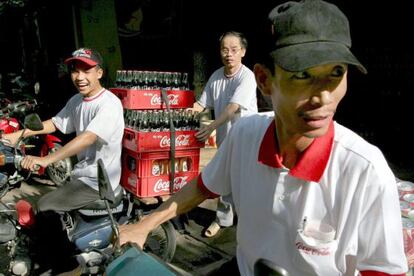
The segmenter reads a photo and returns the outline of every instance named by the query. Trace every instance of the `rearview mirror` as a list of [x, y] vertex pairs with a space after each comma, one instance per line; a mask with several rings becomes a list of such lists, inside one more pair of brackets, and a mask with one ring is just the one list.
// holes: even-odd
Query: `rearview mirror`
[[33, 131], [38, 131], [43, 130], [43, 124], [40, 118], [37, 113], [34, 113], [27, 115], [24, 120], [24, 127]]
[[98, 169], [98, 183], [99, 189], [100, 199], [110, 201], [108, 202], [113, 203], [115, 200], [114, 192], [113, 191], [105, 168], [102, 159], [98, 159], [97, 165]]

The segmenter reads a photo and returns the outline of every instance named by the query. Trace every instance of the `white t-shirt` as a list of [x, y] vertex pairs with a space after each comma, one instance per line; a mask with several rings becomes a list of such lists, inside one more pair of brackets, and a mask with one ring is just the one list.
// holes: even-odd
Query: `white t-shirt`
[[110, 179], [111, 185], [114, 190], [119, 185], [121, 174], [121, 159], [122, 141], [124, 129], [123, 107], [118, 97], [105, 88], [96, 95], [89, 98], [85, 98], [80, 94], [76, 94], [68, 101], [66, 105], [56, 116], [52, 118], [54, 124], [61, 132], [67, 134], [75, 132], [77, 136], [85, 131], [91, 131], [98, 136], [96, 143], [77, 154], [78, 161], [73, 170], [71, 176], [82, 181], [94, 189], [98, 191], [97, 172], [97, 163], [98, 159], [102, 159], [106, 170]]
[[261, 258], [268, 260], [284, 268], [292, 275], [355, 275], [355, 270], [362, 271], [370, 270], [394, 274], [401, 274], [407, 271], [407, 261], [404, 253], [401, 216], [395, 178], [380, 150], [367, 142], [353, 132], [337, 123], [332, 123], [327, 134], [314, 140], [312, 144], [303, 154], [295, 167], [291, 169], [282, 166], [277, 156], [274, 117], [254, 115], [242, 119], [232, 128], [217, 154], [203, 170], [199, 184], [202, 188], [218, 195], [232, 194], [238, 218], [237, 235], [237, 255], [239, 268], [242, 275], [253, 275], [253, 268], [256, 261]]
[[216, 135], [216, 142], [219, 146], [224, 139], [233, 124], [240, 118], [258, 112], [256, 92], [256, 83], [254, 73], [243, 64], [235, 76], [231, 78], [227, 78], [224, 74], [224, 67], [217, 69], [211, 76], [208, 81], [198, 102], [202, 106], [205, 108], [214, 108], [215, 119], [219, 117], [229, 103], [234, 103], [240, 105], [240, 110], [235, 115], [233, 119], [225, 124], [221, 125], [217, 130]]

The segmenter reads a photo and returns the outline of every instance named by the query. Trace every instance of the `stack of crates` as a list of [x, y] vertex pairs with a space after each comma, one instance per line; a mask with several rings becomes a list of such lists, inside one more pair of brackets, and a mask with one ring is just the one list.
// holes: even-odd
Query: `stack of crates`
[[[197, 130], [184, 127], [180, 130], [175, 130], [175, 149], [171, 152], [171, 130], [163, 128], [142, 130], [131, 125], [126, 122], [123, 141], [121, 186], [139, 198], [157, 197], [171, 194], [170, 182], [171, 178], [171, 166], [174, 166], [173, 192], [178, 191], [199, 174], [200, 149], [204, 146], [204, 142], [200, 142], [194, 137]], [[110, 90], [121, 99], [125, 114], [156, 114], [168, 114], [164, 103], [161, 99], [161, 89], [142, 89], [122, 88], [110, 88]], [[167, 96], [171, 113], [185, 112], [186, 108], [192, 107], [195, 99], [194, 91], [174, 89], [165, 91]], [[171, 159], [175, 159], [173, 165]]]

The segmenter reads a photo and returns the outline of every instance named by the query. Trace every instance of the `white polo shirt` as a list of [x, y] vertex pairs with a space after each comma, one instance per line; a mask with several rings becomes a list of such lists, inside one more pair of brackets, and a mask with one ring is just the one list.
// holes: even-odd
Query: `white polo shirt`
[[279, 162], [275, 133], [274, 117], [255, 115], [242, 119], [232, 129], [212, 161], [204, 169], [199, 178], [199, 187], [215, 195], [226, 195], [232, 193], [238, 218], [237, 235], [237, 255], [239, 268], [242, 275], [253, 275], [253, 268], [256, 261], [261, 258], [268, 260], [284, 268], [292, 275], [355, 275], [356, 271], [370, 271], [394, 274], [402, 274], [408, 270], [403, 245], [402, 227], [397, 188], [394, 176], [380, 150], [367, 142], [353, 132], [337, 123], [332, 123], [329, 130], [325, 136], [317, 138], [303, 154], [295, 167], [289, 170]]

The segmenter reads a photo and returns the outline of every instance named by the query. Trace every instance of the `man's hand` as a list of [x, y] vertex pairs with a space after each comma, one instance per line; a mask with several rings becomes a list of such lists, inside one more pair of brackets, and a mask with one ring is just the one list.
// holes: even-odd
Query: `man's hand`
[[45, 158], [44, 157], [40, 157], [27, 155], [27, 156], [24, 157], [20, 164], [22, 167], [23, 168], [28, 170], [35, 171], [39, 169], [39, 166], [44, 168], [48, 166], [49, 164]]
[[120, 243], [121, 245], [127, 243], [127, 242], [131, 242], [135, 243], [142, 249], [149, 233], [149, 231], [142, 225], [143, 224], [139, 222], [135, 224], [120, 225], [119, 227], [120, 235]]
[[196, 139], [202, 142], [206, 141], [210, 136], [213, 131], [214, 131], [214, 127], [210, 124], [211, 125], [206, 125], [202, 126], [200, 130], [195, 134]]
[[3, 134], [1, 138], [2, 142], [7, 145], [11, 146], [15, 146], [17, 144], [19, 137], [20, 139], [21, 133], [20, 131], [17, 132], [15, 132], [7, 134]]
[[206, 109], [197, 102], [194, 102], [193, 107], [189, 108], [186, 108], [186, 112], [187, 111], [191, 110], [193, 113], [196, 112], [202, 112]]

